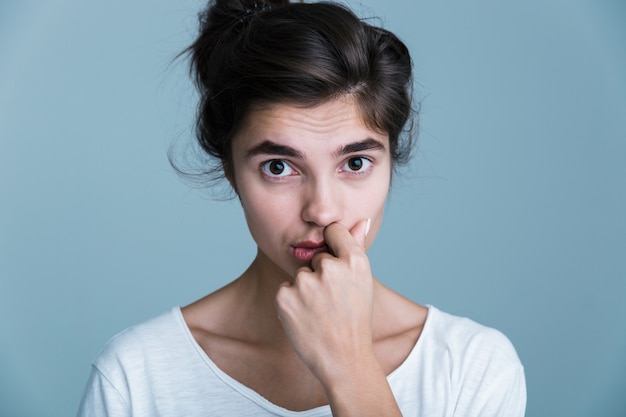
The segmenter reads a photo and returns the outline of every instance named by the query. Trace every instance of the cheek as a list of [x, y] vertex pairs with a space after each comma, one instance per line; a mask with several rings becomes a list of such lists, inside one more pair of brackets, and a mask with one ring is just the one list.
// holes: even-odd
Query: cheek
[[377, 208], [372, 207], [373, 210], [370, 215], [371, 221], [370, 229], [367, 236], [366, 240], [366, 244], [367, 250], [371, 246], [377, 235], [381, 227], [384, 215], [384, 201], [380, 206], [376, 207]]
[[251, 231], [255, 229], [262, 228], [265, 222], [269, 222], [273, 211], [268, 203], [260, 196], [253, 196], [247, 195], [240, 198], [245, 217], [248, 223], [248, 225]]
[[292, 202], [282, 196], [276, 196], [268, 193], [261, 188], [251, 190], [244, 190], [240, 195], [240, 199], [249, 230], [255, 240], [258, 244], [260, 239], [267, 239], [271, 236], [276, 234], [279, 230], [289, 224], [290, 215], [294, 210]]
[[383, 221], [385, 205], [386, 204], [389, 187], [384, 183], [378, 188], [372, 190], [371, 197], [364, 205], [364, 218], [371, 218], [371, 224], [366, 241], [367, 248], [369, 248], [375, 239], [379, 231]]

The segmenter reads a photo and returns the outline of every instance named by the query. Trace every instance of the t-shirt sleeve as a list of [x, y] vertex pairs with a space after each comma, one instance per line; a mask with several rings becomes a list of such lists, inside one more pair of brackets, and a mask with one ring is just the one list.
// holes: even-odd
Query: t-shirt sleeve
[[99, 370], [96, 366], [92, 366], [92, 370], [88, 381], [78, 410], [77, 417], [122, 417], [131, 416], [130, 408], [118, 390], [113, 385]]
[[526, 401], [526, 388], [524, 372], [522, 367], [518, 366], [505, 371], [482, 390], [481, 394], [477, 396], [470, 406], [467, 416], [486, 417], [522, 417], [525, 415]]
[[484, 333], [468, 346], [470, 353], [465, 381], [465, 389], [455, 413], [455, 417], [524, 417], [526, 405], [526, 385], [523, 367], [510, 341], [503, 335], [496, 331], [489, 331]]

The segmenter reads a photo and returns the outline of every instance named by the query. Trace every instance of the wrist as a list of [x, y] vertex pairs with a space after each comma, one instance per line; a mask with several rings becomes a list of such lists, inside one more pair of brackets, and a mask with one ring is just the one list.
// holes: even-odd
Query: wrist
[[375, 355], [371, 354], [352, 365], [347, 367], [339, 367], [328, 382], [323, 382], [327, 398], [330, 404], [333, 416], [338, 417], [360, 417], [401, 416], [399, 409], [387, 380], [386, 376]]

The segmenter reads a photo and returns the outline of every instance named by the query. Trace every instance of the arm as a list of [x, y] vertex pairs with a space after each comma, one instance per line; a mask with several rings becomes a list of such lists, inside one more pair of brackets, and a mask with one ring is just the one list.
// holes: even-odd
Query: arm
[[325, 385], [327, 395], [334, 417], [345, 416], [402, 416], [387, 381], [386, 376], [380, 367], [376, 358], [373, 354], [366, 359], [355, 361], [355, 365], [350, 369], [340, 368], [342, 375], [329, 380]]
[[316, 254], [311, 263], [311, 268], [300, 268], [292, 282], [284, 284], [277, 293], [276, 304], [280, 319], [295, 351], [322, 384], [335, 417], [356, 416], [401, 416], [400, 412], [385, 375], [374, 353], [372, 339], [373, 279], [365, 251], [366, 221], [361, 221], [350, 231], [337, 223], [325, 228], [325, 239], [334, 254], [324, 253]]

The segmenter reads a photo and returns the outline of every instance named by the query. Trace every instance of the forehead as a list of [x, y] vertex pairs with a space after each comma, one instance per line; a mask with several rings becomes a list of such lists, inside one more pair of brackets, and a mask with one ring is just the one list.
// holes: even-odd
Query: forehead
[[265, 140], [285, 141], [293, 145], [307, 146], [307, 144], [318, 146], [323, 142], [338, 145], [356, 140], [362, 140], [366, 138], [373, 138], [383, 142], [387, 145], [388, 139], [386, 134], [382, 134], [369, 128], [364, 121], [359, 107], [355, 99], [347, 98], [341, 98], [328, 101], [313, 107], [303, 107], [290, 104], [275, 104], [259, 106], [250, 111], [242, 127], [233, 140], [233, 144], [248, 145]]

